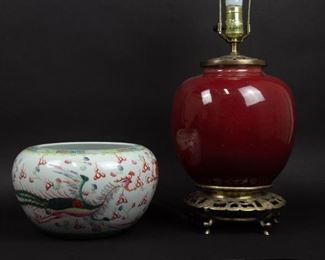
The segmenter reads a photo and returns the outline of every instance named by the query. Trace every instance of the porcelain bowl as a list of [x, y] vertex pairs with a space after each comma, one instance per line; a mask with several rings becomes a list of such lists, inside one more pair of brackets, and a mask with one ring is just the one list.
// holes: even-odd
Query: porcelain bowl
[[124, 143], [89, 142], [80, 142], [76, 143], [58, 143], [33, 146], [22, 151], [15, 159], [12, 172], [13, 185], [18, 199], [28, 217], [41, 229], [55, 234], [85, 236], [109, 234], [126, 229], [138, 221], [147, 209], [155, 192], [158, 181], [158, 166], [156, 158], [151, 151], [140, 145]]

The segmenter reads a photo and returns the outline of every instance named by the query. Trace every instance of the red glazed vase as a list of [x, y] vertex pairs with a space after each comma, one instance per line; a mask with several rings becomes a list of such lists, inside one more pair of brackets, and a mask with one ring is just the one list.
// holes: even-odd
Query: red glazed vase
[[268, 75], [264, 72], [262, 66], [246, 66], [230, 65], [203, 68], [203, 75], [192, 78], [184, 82], [177, 91], [174, 101], [172, 116], [172, 132], [178, 154], [186, 170], [194, 181], [199, 185], [206, 186], [237, 187], [253, 187], [270, 186], [284, 167], [292, 150], [295, 132], [295, 112], [293, 96], [287, 85], [279, 79]]

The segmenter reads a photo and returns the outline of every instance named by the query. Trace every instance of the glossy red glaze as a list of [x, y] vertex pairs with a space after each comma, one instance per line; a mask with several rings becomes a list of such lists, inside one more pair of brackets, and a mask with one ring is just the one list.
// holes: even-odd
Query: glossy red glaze
[[295, 128], [295, 113], [293, 96], [285, 83], [278, 79], [265, 74], [261, 66], [227, 66], [208, 68], [204, 69], [203, 75], [186, 80], [178, 90], [175, 97], [172, 115], [172, 130], [178, 153], [186, 170], [197, 184], [205, 185], [247, 187], [270, 185], [284, 167], [292, 150]]

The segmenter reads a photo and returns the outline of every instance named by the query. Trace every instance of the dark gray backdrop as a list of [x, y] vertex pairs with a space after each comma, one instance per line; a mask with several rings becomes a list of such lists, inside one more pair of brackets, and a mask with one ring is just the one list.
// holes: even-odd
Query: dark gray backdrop
[[[263, 237], [255, 227], [219, 225], [210, 237], [206, 237], [197, 229], [188, 224], [182, 214], [182, 196], [194, 187], [177, 161], [170, 138], [169, 121], [173, 95], [177, 86], [185, 79], [201, 72], [199, 61], [227, 53], [229, 47], [211, 30], [216, 21], [217, 0], [140, 0], [94, 0], [90, 1], [78, 0], [5, 0], [0, 2], [0, 118], [1, 122], [0, 149], [0, 237], [1, 259], [17, 259], [24, 256], [32, 256], [36, 259], [88, 259], [95, 257], [117, 259], [218, 259], [237, 257], [289, 257], [303, 259], [325, 259], [324, 241], [325, 223], [324, 129], [325, 88], [324, 83], [325, 1], [263, 0], [253, 1], [252, 29], [254, 34], [239, 49], [245, 54], [267, 59], [269, 65], [266, 72], [282, 78], [291, 86], [297, 101], [298, 117], [298, 130], [296, 146], [285, 170], [275, 183], [274, 190], [285, 196], [289, 202], [281, 218], [281, 223], [274, 231], [272, 237]], [[63, 141], [86, 141], [90, 140], [136, 142], [150, 147], [158, 157], [161, 168], [161, 181], [152, 206], [137, 226], [122, 235], [109, 239], [83, 242], [57, 240], [38, 232], [25, 217], [15, 199], [10, 180], [10, 170], [13, 159], [21, 149], [34, 144]]]

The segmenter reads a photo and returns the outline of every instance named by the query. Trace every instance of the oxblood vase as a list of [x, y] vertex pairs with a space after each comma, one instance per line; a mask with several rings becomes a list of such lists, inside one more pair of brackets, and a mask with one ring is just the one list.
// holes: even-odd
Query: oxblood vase
[[286, 164], [293, 146], [295, 131], [295, 111], [293, 97], [289, 88], [284, 82], [277, 78], [267, 75], [264, 71], [262, 66], [238, 65], [204, 67], [203, 74], [185, 81], [178, 90], [175, 97], [172, 115], [172, 131], [178, 154], [187, 172], [198, 186], [203, 187], [246, 188], [257, 189], [271, 186], [272, 182], [279, 174]]
[[[217, 221], [251, 221], [258, 222], [262, 228], [265, 235], [269, 235], [272, 224], [279, 223], [277, 219], [280, 209], [287, 203], [282, 197], [267, 190], [286, 164], [292, 149], [295, 132], [295, 111], [293, 97], [287, 85], [282, 81], [265, 73], [261, 64], [265, 61], [239, 56], [226, 56], [203, 63], [204, 69], [203, 74], [185, 81], [178, 90], [175, 97], [172, 116], [172, 131], [178, 154], [186, 170], [194, 181], [198, 189], [185, 197], [185, 203], [191, 211], [190, 215], [202, 223], [206, 234], [210, 234], [210, 227]], [[242, 66], [241, 62], [252, 63]], [[235, 63], [230, 65], [223, 64], [229, 62]]]

